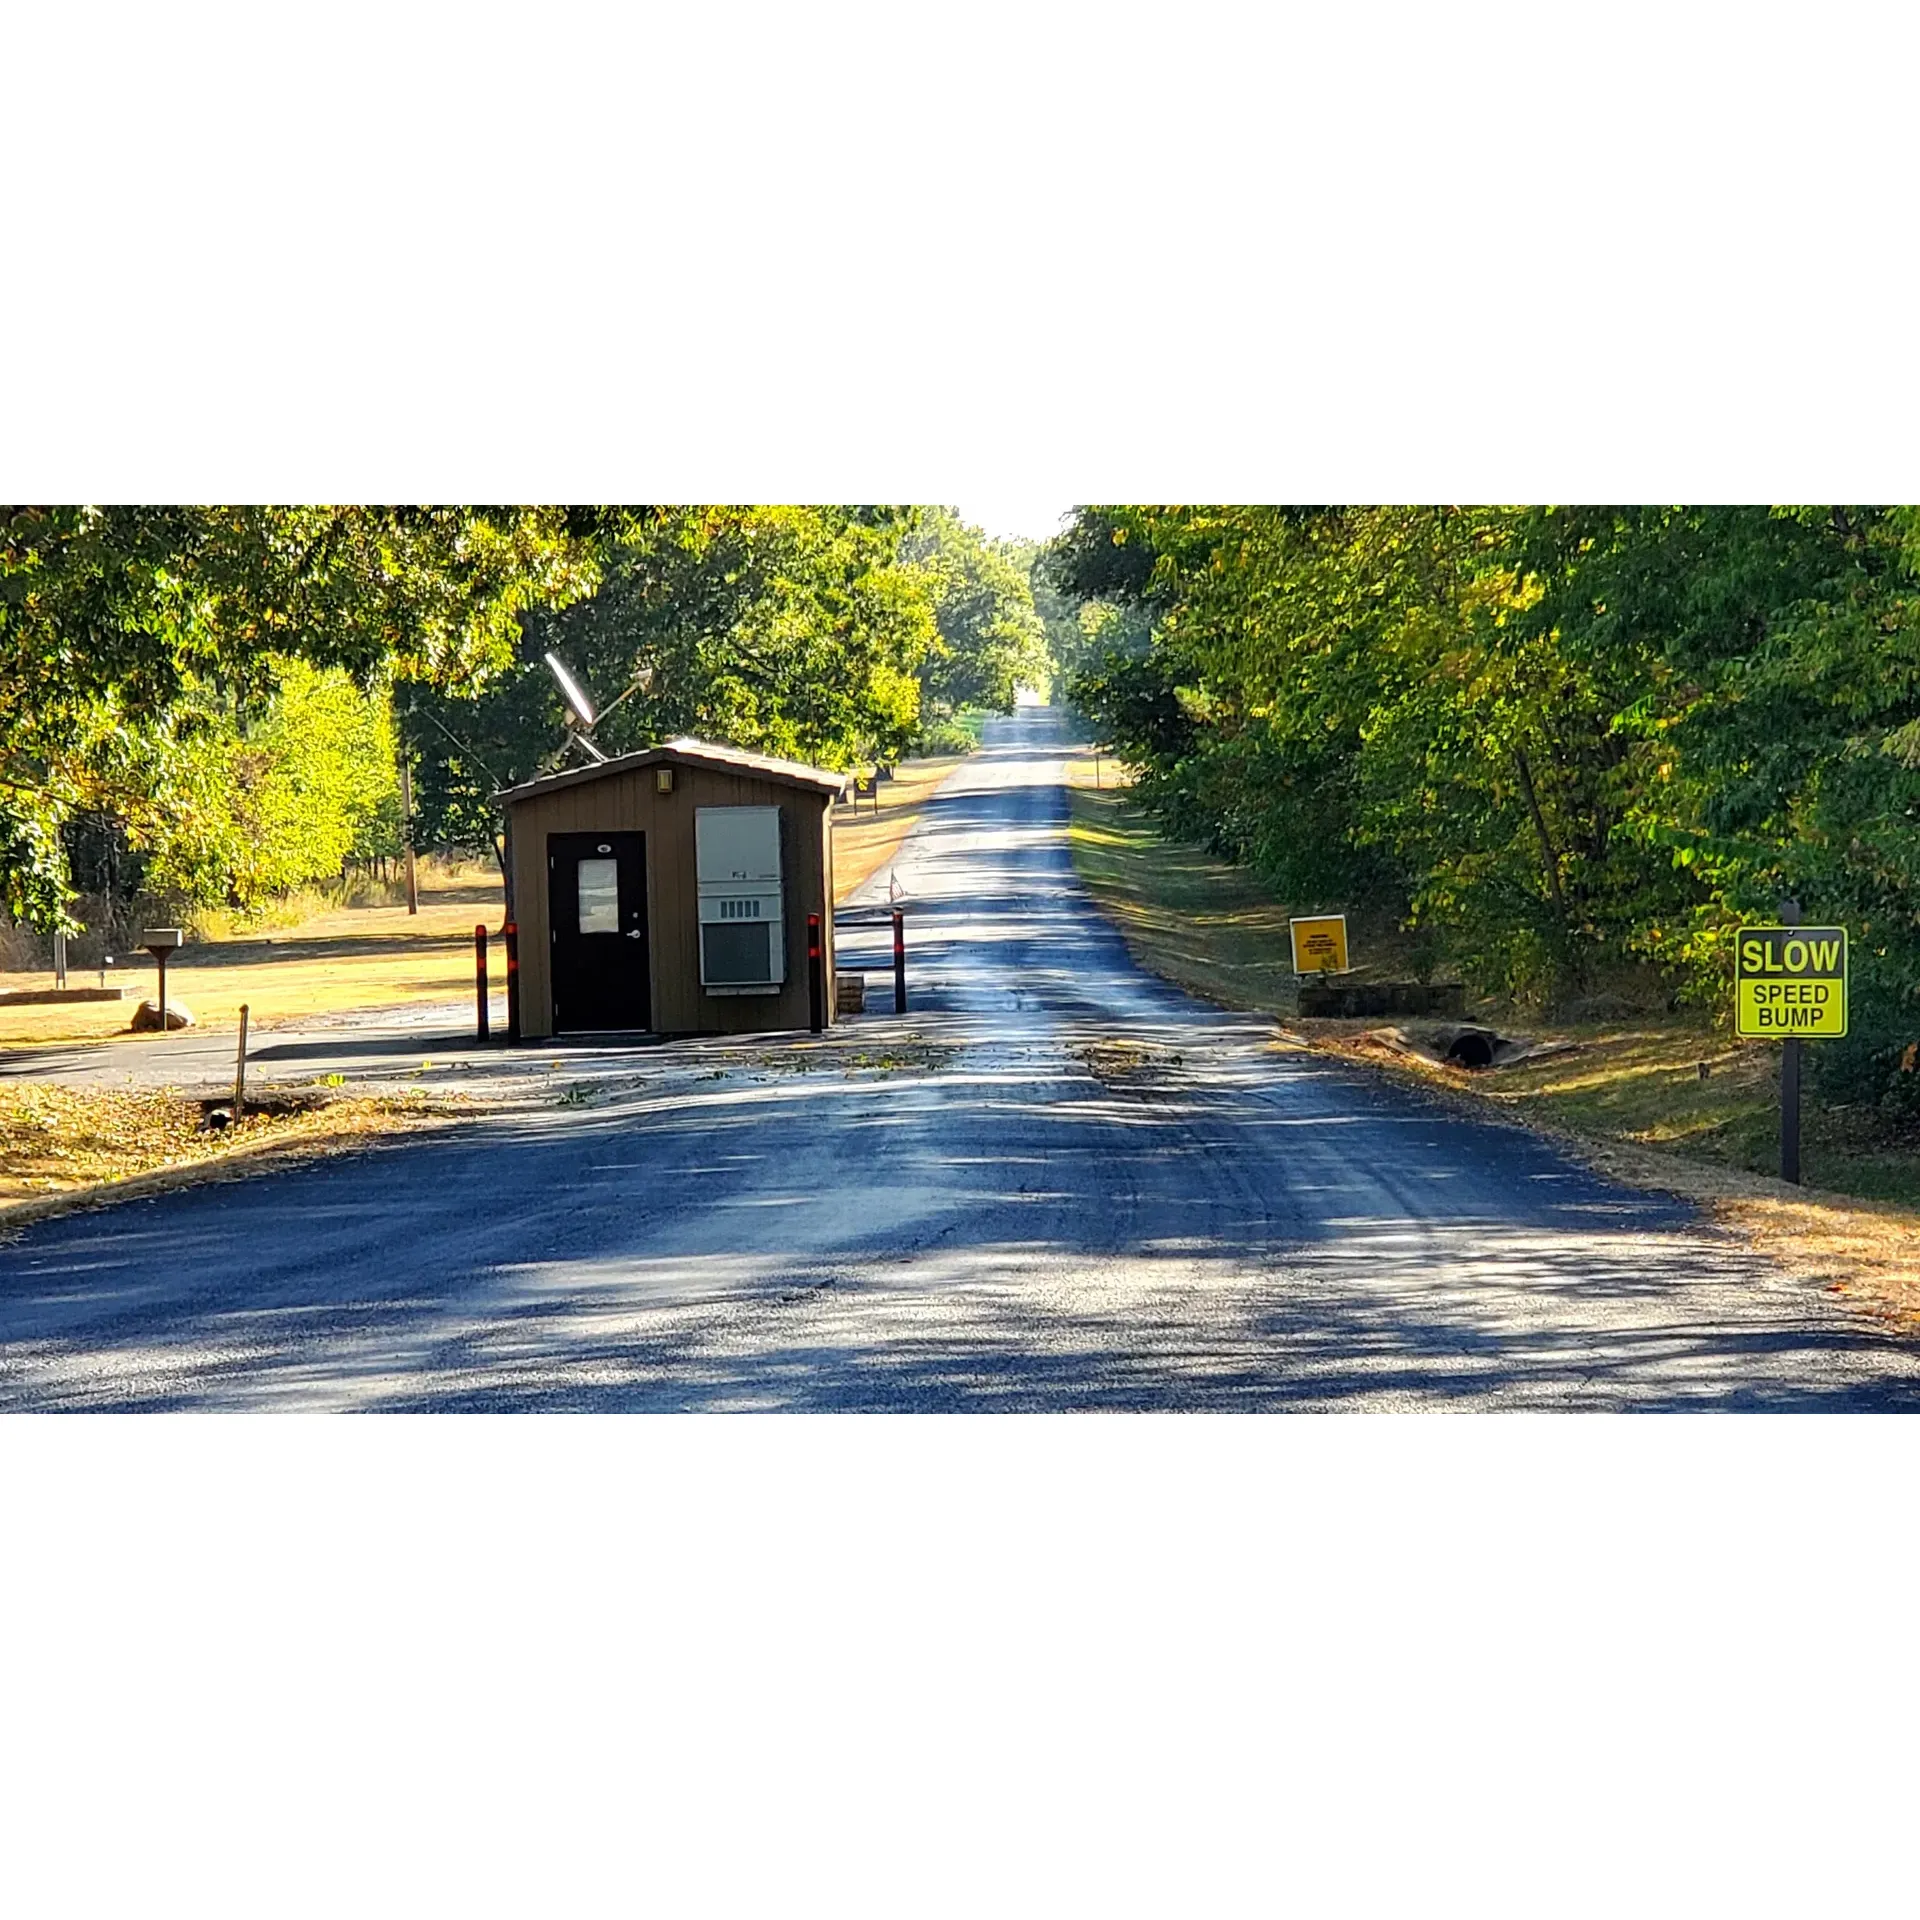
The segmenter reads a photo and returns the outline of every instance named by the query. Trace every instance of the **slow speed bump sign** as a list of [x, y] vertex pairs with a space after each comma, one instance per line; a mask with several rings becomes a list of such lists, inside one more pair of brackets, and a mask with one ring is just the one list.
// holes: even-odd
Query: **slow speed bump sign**
[[1847, 1033], [1847, 936], [1844, 929], [1772, 926], [1740, 928], [1736, 948], [1736, 1035], [1757, 1039], [1840, 1038]]

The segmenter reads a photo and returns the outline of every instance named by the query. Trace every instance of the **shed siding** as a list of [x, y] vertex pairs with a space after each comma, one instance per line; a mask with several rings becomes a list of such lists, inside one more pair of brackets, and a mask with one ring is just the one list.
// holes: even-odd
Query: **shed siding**
[[[512, 801], [516, 917], [520, 932], [522, 1031], [529, 1038], [553, 1033], [547, 841], [555, 833], [633, 831], [645, 833], [653, 1031], [668, 1034], [797, 1029], [809, 1024], [805, 915], [822, 912], [828, 1021], [833, 1019], [831, 920], [832, 826], [829, 796], [782, 783], [683, 763], [674, 766], [675, 788], [668, 796], [657, 793], [654, 765]], [[782, 812], [787, 979], [777, 995], [714, 995], [700, 988], [694, 813], [699, 806], [777, 806]]]

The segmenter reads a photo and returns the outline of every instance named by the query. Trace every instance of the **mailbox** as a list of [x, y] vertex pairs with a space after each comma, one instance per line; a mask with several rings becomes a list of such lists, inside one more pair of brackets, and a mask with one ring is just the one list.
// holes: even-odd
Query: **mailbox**
[[160, 1032], [163, 1037], [168, 1031], [166, 988], [166, 969], [168, 956], [182, 945], [182, 931], [177, 928], [151, 928], [141, 931], [140, 946], [155, 958], [159, 973], [157, 999]]

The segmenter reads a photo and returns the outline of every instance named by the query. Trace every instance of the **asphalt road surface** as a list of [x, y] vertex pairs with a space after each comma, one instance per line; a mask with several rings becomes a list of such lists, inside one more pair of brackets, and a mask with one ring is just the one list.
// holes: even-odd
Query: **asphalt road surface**
[[[913, 901], [910, 1011], [889, 1012], [884, 871], [842, 917], [842, 964], [871, 967], [879, 1008], [828, 1037], [635, 1049], [531, 1047], [454, 1060], [492, 1107], [468, 1124], [334, 1161], [48, 1221], [0, 1244], [0, 1408], [663, 1409], [1897, 1408], [1920, 1404], [1920, 1353], [1811, 1284], [1774, 1271], [1672, 1201], [1608, 1185], [1519, 1129], [1477, 1120], [1279, 1042], [1270, 1023], [1208, 1007], [1141, 973], [1075, 882], [1066, 848], [1060, 716], [1033, 708], [1001, 721], [929, 806], [895, 868]], [[389, 1080], [456, 1042], [395, 1026], [276, 1038], [282, 1072], [342, 1062], [356, 1079]], [[113, 1075], [151, 1057], [114, 1049]]]

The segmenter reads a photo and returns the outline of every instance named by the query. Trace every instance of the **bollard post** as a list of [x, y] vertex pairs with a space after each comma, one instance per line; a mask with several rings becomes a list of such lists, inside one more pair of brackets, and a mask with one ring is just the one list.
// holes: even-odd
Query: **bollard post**
[[895, 1014], [907, 1011], [906, 960], [903, 911], [896, 907], [892, 913]]
[[510, 917], [503, 923], [503, 938], [505, 946], [507, 979], [507, 1038], [509, 1042], [518, 1042], [521, 1036], [520, 1015], [520, 992], [517, 925]]
[[489, 1004], [487, 962], [488, 932], [483, 922], [475, 930], [477, 1009], [477, 1028], [479, 1040], [483, 1042], [489, 1039]]
[[821, 915], [817, 912], [810, 912], [807, 916], [808, 977], [810, 1021], [810, 1030], [816, 1034], [824, 1030], [824, 994], [823, 987]]
[[239, 1010], [239, 1032], [232, 1109], [232, 1121], [237, 1124], [242, 1118], [245, 1094], [245, 1075], [249, 1019], [249, 1003], [241, 1003]]

